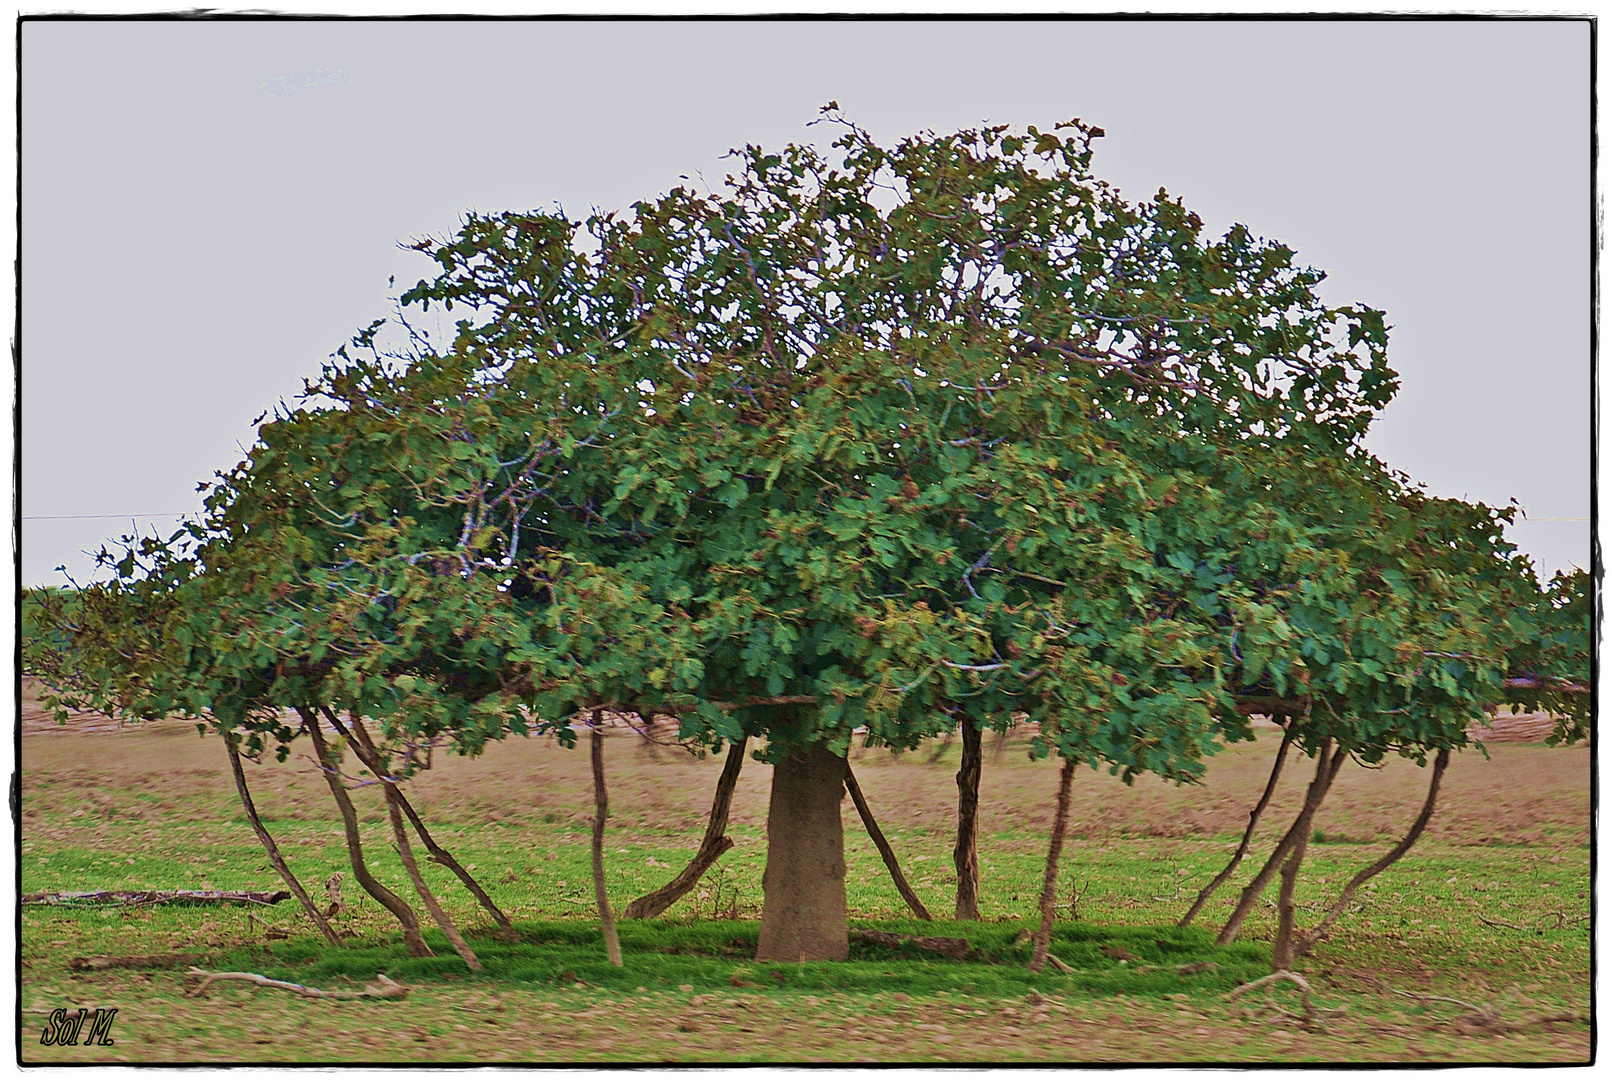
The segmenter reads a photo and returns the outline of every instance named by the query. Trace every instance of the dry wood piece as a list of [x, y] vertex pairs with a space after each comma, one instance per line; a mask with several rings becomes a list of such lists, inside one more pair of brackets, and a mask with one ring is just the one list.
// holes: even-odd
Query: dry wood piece
[[849, 938], [870, 944], [890, 948], [899, 948], [909, 944], [914, 947], [956, 959], [964, 959], [969, 951], [969, 943], [963, 938], [906, 935], [872, 930], [850, 930]]
[[1075, 970], [1053, 954], [1049, 952], [1046, 955], [1046, 960], [1057, 971], [1064, 974], [1070, 974]]
[[1512, 1022], [1503, 1018], [1497, 1006], [1493, 1003], [1481, 1006], [1455, 998], [1395, 989], [1393, 994], [1426, 1002], [1440, 1002], [1459, 1006], [1469, 1011], [1456, 1017], [1453, 1023], [1463, 1034], [1505, 1034], [1523, 1031], [1533, 1027], [1565, 1022], [1588, 1022], [1588, 1018], [1571, 1012], [1554, 1013], [1518, 1022]]
[[1298, 1015], [1282, 1008], [1269, 1000], [1264, 1006], [1284, 1018], [1296, 1020], [1308, 1031], [1325, 1031], [1320, 1020], [1324, 1017], [1335, 1017], [1345, 1012], [1342, 1008], [1322, 1011], [1315, 1008], [1310, 999], [1310, 985], [1304, 977], [1284, 969], [1237, 987], [1227, 995], [1229, 1000], [1235, 1000], [1246, 992], [1282, 981], [1290, 982], [1298, 986], [1303, 1014]]
[[72, 971], [93, 971], [123, 968], [130, 969], [161, 969], [195, 964], [204, 957], [199, 954], [151, 954], [119, 957], [109, 956], [77, 957], [69, 959], [67, 966]]
[[338, 871], [327, 877], [324, 887], [329, 905], [325, 914], [327, 918], [334, 917], [339, 914], [345, 909], [340, 890], [345, 875]]
[[366, 998], [397, 999], [406, 998], [410, 989], [379, 973], [375, 981], [361, 991], [328, 991], [280, 980], [270, 979], [260, 974], [244, 972], [211, 972], [194, 966], [189, 969], [190, 974], [204, 977], [202, 983], [193, 990], [187, 991], [187, 997], [203, 997], [213, 982], [226, 980], [243, 981], [270, 988], [286, 990], [304, 997], [348, 1000]]
[[284, 890], [275, 891], [157, 890], [116, 890], [110, 891], [39, 893], [27, 894], [21, 897], [22, 904], [74, 904], [147, 905], [168, 903], [191, 905], [230, 904], [250, 904], [273, 905], [290, 898], [292, 894]]
[[911, 887], [901, 870], [892, 848], [879, 827], [847, 762], [844, 781], [846, 788], [898, 891], [915, 915], [925, 921], [931, 921], [931, 915]]

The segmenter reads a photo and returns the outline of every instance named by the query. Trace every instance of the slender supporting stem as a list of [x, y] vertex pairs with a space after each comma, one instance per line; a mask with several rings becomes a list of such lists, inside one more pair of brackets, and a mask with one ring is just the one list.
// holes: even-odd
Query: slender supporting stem
[[1189, 909], [1180, 919], [1177, 925], [1183, 927], [1188, 925], [1221, 885], [1232, 876], [1249, 849], [1260, 818], [1269, 803], [1276, 788], [1286, 756], [1294, 737], [1296, 728], [1290, 723], [1285, 732], [1277, 753], [1268, 781], [1260, 798], [1250, 813], [1250, 820], [1238, 848], [1225, 868], [1202, 889]]
[[[1237, 907], [1217, 937], [1217, 944], [1227, 944], [1234, 940], [1242, 925], [1301, 835], [1308, 836], [1308, 825], [1302, 812], [1279, 842], [1254, 880], [1243, 890]], [[1318, 760], [1316, 774], [1306, 798], [1306, 806], [1318, 783], [1322, 787], [1320, 793], [1323, 797], [1347, 756], [1340, 752], [1329, 757], [1330, 737], [1323, 745]]]
[[1330, 763], [1324, 749], [1318, 764], [1317, 775], [1306, 794], [1306, 800], [1296, 825], [1297, 833], [1281, 871], [1281, 882], [1278, 901], [1278, 926], [1272, 949], [1272, 972], [1290, 970], [1294, 960], [1294, 935], [1296, 915], [1295, 895], [1297, 878], [1301, 869], [1316, 816], [1330, 786], [1330, 781], [1336, 766], [1347, 754], [1345, 747], [1339, 745], [1333, 748]]
[[395, 783], [389, 779], [390, 772], [387, 763], [368, 741], [366, 732], [365, 745], [361, 746], [354, 734], [361, 726], [357, 715], [351, 715], [352, 731], [343, 727], [334, 711], [321, 705], [321, 712], [345, 739], [376, 777], [383, 780], [383, 791], [399, 857], [409, 878], [433, 919], [454, 948], [472, 971], [483, 972], [484, 968], [424, 880], [413, 854], [400, 806], [402, 796]]
[[880, 854], [900, 894], [917, 917], [929, 922], [932, 917], [905, 878], [893, 850], [873, 816], [859, 785], [847, 764], [845, 771], [845, 785], [868, 832]]
[[590, 745], [595, 804], [595, 812], [592, 836], [592, 865], [595, 892], [608, 958], [612, 965], [621, 967], [623, 962], [613, 914], [610, 907], [606, 886], [603, 858], [603, 845], [608, 806], [603, 760], [602, 710], [594, 710]]
[[1040, 925], [1034, 939], [1034, 946], [1029, 968], [1031, 973], [1040, 973], [1047, 961], [1055, 915], [1055, 896], [1058, 864], [1068, 817], [1071, 785], [1075, 762], [1066, 758], [1061, 771], [1056, 809], [1040, 901]]
[[1329, 929], [1341, 915], [1359, 887], [1404, 856], [1422, 835], [1433, 814], [1443, 775], [1450, 761], [1450, 749], [1441, 748], [1435, 758], [1427, 796], [1420, 812], [1407, 833], [1390, 851], [1357, 873], [1348, 883], [1317, 925], [1299, 937], [1294, 948], [1294, 957], [1302, 957], [1327, 936]]
[[328, 921], [290, 870], [273, 838], [261, 821], [249, 791], [238, 751], [230, 735], [225, 733], [224, 740], [237, 791], [254, 832], [265, 849], [272, 865], [280, 877], [330, 944], [340, 946], [340, 941]]
[[982, 764], [981, 733], [966, 716], [962, 722], [962, 757], [956, 780], [958, 791], [957, 835], [953, 855], [957, 881], [954, 918], [958, 920], [979, 921], [978, 806]]
[[623, 912], [625, 918], [652, 918], [662, 913], [693, 889], [709, 868], [735, 844], [725, 833], [733, 794], [744, 759], [748, 737], [741, 737], [738, 741], [730, 744], [716, 790], [705, 834], [693, 859], [671, 882], [631, 902]]
[[519, 936], [508, 917], [453, 855], [437, 844], [411, 803], [403, 793], [399, 784], [378, 767], [379, 753], [360, 717], [352, 716], [352, 729], [348, 741], [374, 774], [386, 780], [389, 789], [396, 792], [399, 808], [408, 819], [433, 860], [449, 869], [471, 893], [499, 926], [501, 939], [511, 943], [519, 941]]
[[299, 706], [298, 712], [313, 744], [317, 760], [342, 816], [350, 862], [355, 876], [364, 890], [397, 918], [402, 928], [405, 947], [411, 957], [424, 957], [434, 955], [421, 935], [417, 916], [407, 903], [376, 880], [367, 867], [362, 850], [356, 810], [340, 779], [336, 758], [321, 732], [318, 713]]
[[424, 881], [410, 847], [407, 830], [398, 803], [398, 794], [391, 785], [385, 785], [385, 791], [389, 816], [400, 859], [411, 881], [432, 917], [454, 948], [472, 971], [481, 972], [485, 970], [478, 957], [465, 941], [448, 915]]

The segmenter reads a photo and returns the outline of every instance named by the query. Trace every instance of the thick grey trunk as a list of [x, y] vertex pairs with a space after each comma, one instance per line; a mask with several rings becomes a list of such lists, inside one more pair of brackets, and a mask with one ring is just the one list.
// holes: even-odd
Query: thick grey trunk
[[775, 765], [768, 818], [768, 854], [763, 879], [764, 904], [756, 959], [777, 961], [844, 960], [848, 953], [844, 850], [840, 806], [845, 793], [846, 760], [816, 742], [796, 749]]

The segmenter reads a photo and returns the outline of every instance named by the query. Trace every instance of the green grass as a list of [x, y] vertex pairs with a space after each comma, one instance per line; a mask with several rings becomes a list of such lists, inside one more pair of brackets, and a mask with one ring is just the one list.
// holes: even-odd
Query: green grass
[[[490, 981], [563, 987], [576, 982], [611, 991], [692, 989], [697, 993], [730, 991], [733, 987], [826, 992], [874, 991], [931, 994], [943, 990], [1001, 998], [1021, 996], [1032, 989], [1099, 995], [1123, 994], [1157, 998], [1184, 991], [1224, 992], [1268, 970], [1268, 948], [1251, 942], [1215, 947], [1212, 934], [1199, 928], [1101, 926], [1077, 923], [1057, 926], [1051, 949], [1074, 973], [1028, 973], [1029, 943], [1016, 941], [1028, 923], [924, 923], [917, 920], [858, 921], [854, 928], [963, 937], [974, 952], [968, 959], [951, 959], [911, 947], [899, 951], [853, 941], [850, 963], [770, 963], [753, 961], [758, 929], [756, 922], [623, 921], [618, 928], [625, 966], [616, 969], [605, 959], [601, 933], [595, 924], [559, 920], [521, 924], [521, 943], [510, 945], [481, 934], [472, 944], [487, 973], [473, 977], [439, 932], [427, 931], [426, 939], [438, 956], [410, 959], [399, 944], [356, 943], [335, 951], [310, 938], [223, 950], [211, 961], [216, 967], [252, 971], [275, 978], [322, 985], [336, 978], [366, 983], [380, 973], [405, 983]], [[1135, 956], [1134, 962], [1104, 954], [1104, 947]], [[1181, 974], [1180, 967], [1204, 963], [1213, 967]]]

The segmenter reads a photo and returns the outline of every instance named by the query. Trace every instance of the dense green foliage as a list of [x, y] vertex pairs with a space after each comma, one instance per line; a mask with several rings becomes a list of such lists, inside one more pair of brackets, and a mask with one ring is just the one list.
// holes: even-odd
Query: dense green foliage
[[1039, 750], [1123, 772], [1190, 780], [1219, 743], [1246, 737], [1253, 708], [1298, 715], [1307, 751], [1334, 737], [1366, 760], [1463, 744], [1470, 720], [1518, 695], [1503, 685], [1517, 656], [1536, 679], [1525, 704], [1556, 707], [1562, 680], [1586, 677], [1588, 589], [1581, 574], [1544, 597], [1500, 531], [1509, 512], [1428, 497], [1360, 448], [1361, 436], [1395, 388], [1382, 312], [1322, 304], [1319, 275], [1241, 225], [1209, 240], [1198, 217], [1166, 195], [1130, 203], [1089, 171], [1095, 129], [1074, 121], [1051, 132], [994, 127], [879, 146], [832, 110], [838, 155], [746, 147], [723, 193], [683, 189], [578, 223], [548, 212], [472, 215], [455, 238], [416, 244], [439, 268], [401, 300], [460, 317], [452, 342], [433, 344], [405, 320], [363, 331], [211, 491], [207, 516], [169, 539], [133, 542], [110, 583], [85, 590], [73, 633], [74, 702], [150, 716], [179, 712], [250, 730], [249, 751], [292, 738], [279, 710], [318, 703], [379, 719], [393, 740], [449, 733], [465, 751], [534, 723], [569, 734], [570, 717], [600, 704], [680, 715], [685, 736], [713, 744], [764, 733], [773, 752], [804, 739], [843, 749], [859, 727], [872, 743], [904, 748], [961, 724], [1003, 727], [1016, 712], [1040, 724]]

